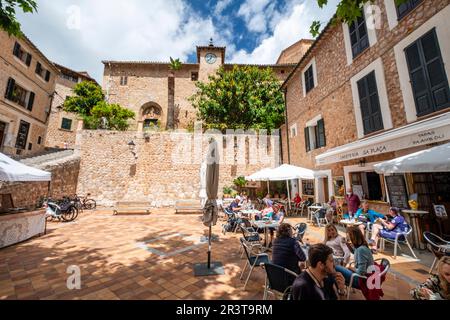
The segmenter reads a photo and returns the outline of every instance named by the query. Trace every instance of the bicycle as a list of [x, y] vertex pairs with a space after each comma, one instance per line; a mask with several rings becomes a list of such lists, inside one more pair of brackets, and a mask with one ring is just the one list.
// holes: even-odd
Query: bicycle
[[76, 195], [74, 196], [73, 200], [75, 203], [76, 207], [80, 210], [92, 210], [96, 209], [96, 201], [92, 199], [89, 199], [90, 194], [86, 194], [88, 195], [84, 197]]
[[76, 207], [74, 202], [67, 198], [60, 201], [54, 201], [49, 198], [48, 199], [44, 199], [43, 206], [46, 210], [46, 221], [52, 221], [58, 219], [59, 221], [70, 222], [74, 221], [78, 216], [78, 210]]

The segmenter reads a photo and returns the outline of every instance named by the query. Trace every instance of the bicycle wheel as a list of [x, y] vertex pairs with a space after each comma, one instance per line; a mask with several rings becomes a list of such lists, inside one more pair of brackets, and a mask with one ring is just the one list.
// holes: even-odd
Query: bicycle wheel
[[71, 207], [61, 215], [62, 219], [66, 222], [70, 222], [76, 219], [76, 218], [78, 214], [78, 210], [74, 207], [73, 206]]
[[84, 208], [87, 210], [92, 210], [96, 209], [96, 201], [92, 199], [87, 199], [89, 200], [86, 200], [84, 204]]

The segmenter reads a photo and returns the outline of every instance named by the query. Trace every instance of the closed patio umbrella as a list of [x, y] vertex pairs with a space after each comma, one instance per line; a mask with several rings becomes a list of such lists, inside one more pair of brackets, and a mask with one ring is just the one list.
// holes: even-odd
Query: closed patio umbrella
[[208, 259], [207, 264], [196, 264], [194, 267], [195, 276], [202, 276], [219, 275], [224, 274], [223, 265], [219, 262], [211, 262], [212, 236], [212, 226], [216, 225], [218, 218], [218, 213], [217, 200], [219, 181], [219, 153], [217, 141], [213, 140], [210, 143], [207, 158], [206, 181], [206, 186], [207, 200], [203, 210], [203, 216], [202, 221], [205, 226], [209, 227], [208, 246]]

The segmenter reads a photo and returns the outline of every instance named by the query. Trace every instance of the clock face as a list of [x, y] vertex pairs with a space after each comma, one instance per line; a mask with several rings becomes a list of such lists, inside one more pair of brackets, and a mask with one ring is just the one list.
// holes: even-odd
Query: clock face
[[206, 62], [209, 64], [214, 64], [216, 62], [217, 58], [217, 56], [216, 55], [212, 53], [208, 53], [205, 58], [206, 58]]

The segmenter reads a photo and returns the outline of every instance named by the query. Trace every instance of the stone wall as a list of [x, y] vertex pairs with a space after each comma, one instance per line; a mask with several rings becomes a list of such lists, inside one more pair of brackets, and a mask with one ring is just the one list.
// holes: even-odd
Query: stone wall
[[[206, 158], [208, 138], [204, 136], [198, 140], [193, 134], [185, 133], [148, 133], [130, 132], [88, 131], [79, 131], [77, 144], [81, 158], [81, 166], [77, 193], [84, 194], [90, 193], [100, 205], [111, 206], [118, 201], [149, 201], [156, 207], [173, 205], [177, 200], [186, 199], [199, 199], [201, 162]], [[220, 165], [219, 196], [221, 196], [223, 187], [232, 185], [234, 179], [240, 176], [247, 176], [263, 168], [276, 166], [279, 162], [278, 157], [272, 158], [262, 158], [267, 148], [261, 148], [249, 143], [245, 149], [236, 152], [238, 164], [235, 164], [233, 156], [235, 152], [226, 148], [234, 144], [229, 140], [221, 153], [226, 162]], [[269, 149], [273, 149], [277, 154], [276, 144], [280, 137], [274, 137]], [[128, 146], [131, 140], [135, 144], [135, 148]], [[258, 157], [260, 148], [262, 155]], [[256, 160], [268, 160], [261, 162]]]
[[[41, 169], [52, 173], [52, 180], [50, 186], [50, 196], [57, 199], [64, 196], [68, 196], [76, 194], [77, 183], [80, 166], [80, 159], [76, 156], [70, 157], [56, 162], [47, 164], [39, 167]], [[27, 182], [25, 183], [4, 183], [0, 188], [0, 194], [12, 194], [13, 201], [15, 208], [33, 207], [37, 204], [40, 198], [48, 195], [48, 182]]]

